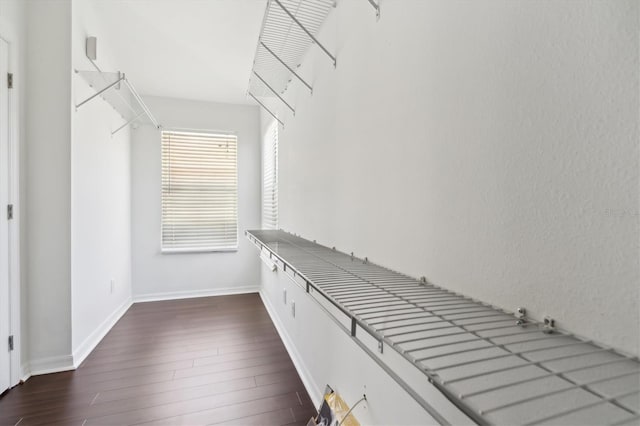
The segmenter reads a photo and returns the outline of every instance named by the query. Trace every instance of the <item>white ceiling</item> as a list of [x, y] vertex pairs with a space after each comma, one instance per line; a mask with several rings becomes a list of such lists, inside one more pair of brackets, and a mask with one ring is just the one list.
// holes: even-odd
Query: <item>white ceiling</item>
[[117, 60], [119, 70], [125, 72], [140, 94], [199, 100], [241, 104], [254, 103], [245, 95], [260, 30], [266, 6], [266, 0], [111, 0], [93, 2], [108, 40], [98, 40], [98, 56], [101, 44], [107, 46]]

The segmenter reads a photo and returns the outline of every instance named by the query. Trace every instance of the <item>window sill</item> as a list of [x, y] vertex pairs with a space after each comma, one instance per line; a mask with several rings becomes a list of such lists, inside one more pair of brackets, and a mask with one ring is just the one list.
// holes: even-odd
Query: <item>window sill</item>
[[238, 247], [231, 248], [161, 248], [161, 254], [186, 254], [209, 253], [227, 253], [238, 252]]

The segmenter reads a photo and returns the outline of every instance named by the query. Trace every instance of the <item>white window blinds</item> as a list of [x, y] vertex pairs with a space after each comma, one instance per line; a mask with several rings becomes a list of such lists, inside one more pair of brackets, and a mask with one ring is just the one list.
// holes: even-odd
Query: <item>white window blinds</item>
[[213, 251], [236, 250], [238, 246], [237, 179], [237, 138], [233, 135], [216, 134], [176, 131], [162, 131], [162, 252], [191, 251]]
[[263, 198], [262, 203], [262, 225], [263, 229], [278, 229], [278, 123], [274, 120], [263, 137], [263, 189], [262, 194]]

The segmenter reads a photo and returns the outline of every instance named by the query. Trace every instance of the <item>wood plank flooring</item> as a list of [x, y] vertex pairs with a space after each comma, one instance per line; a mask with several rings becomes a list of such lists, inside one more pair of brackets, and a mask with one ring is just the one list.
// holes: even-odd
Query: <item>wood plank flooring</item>
[[36, 376], [0, 397], [0, 425], [119, 425], [142, 424], [185, 425], [218, 424], [249, 425], [304, 425], [316, 411], [258, 295], [237, 295], [134, 304], [76, 371]]

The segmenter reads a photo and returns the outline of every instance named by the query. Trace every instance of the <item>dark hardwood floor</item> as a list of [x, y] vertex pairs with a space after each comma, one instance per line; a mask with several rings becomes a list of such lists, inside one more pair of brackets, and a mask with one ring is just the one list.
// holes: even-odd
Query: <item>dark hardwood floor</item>
[[185, 425], [216, 424], [252, 425], [304, 425], [316, 411], [258, 295], [248, 294], [134, 304], [76, 371], [36, 376], [0, 397], [0, 425], [119, 425], [142, 424]]

